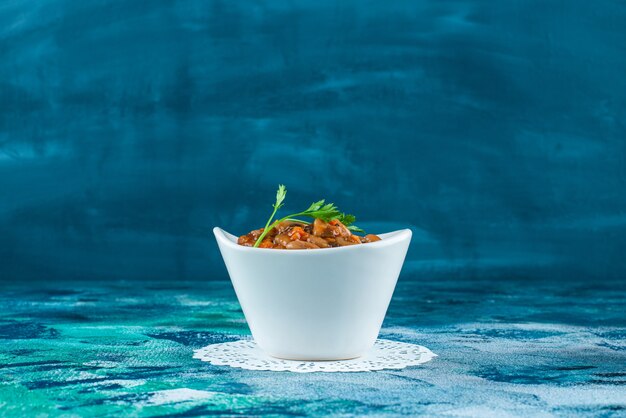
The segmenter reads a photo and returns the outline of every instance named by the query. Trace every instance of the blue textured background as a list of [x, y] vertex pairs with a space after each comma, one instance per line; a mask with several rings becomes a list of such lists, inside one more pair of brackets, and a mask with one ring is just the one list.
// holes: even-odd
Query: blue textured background
[[597, 279], [624, 278], [626, 238], [626, 3], [619, 1], [454, 1], [364, 2], [74, 1], [52, 0], [33, 2], [8, 0], [0, 3], [0, 276], [11, 279], [205, 279], [222, 266], [209, 229], [216, 224], [238, 234], [264, 223], [278, 182], [289, 187], [288, 208], [298, 208], [321, 196], [335, 201], [343, 209], [357, 214], [374, 233], [409, 224], [417, 232], [406, 268], [414, 274], [485, 274]]
[[[194, 416], [205, 415], [378, 416], [623, 416], [626, 409], [626, 81], [626, 4], [623, 0], [505, 1], [262, 1], [0, 0], [0, 417], [49, 416]], [[427, 346], [440, 356], [421, 367], [363, 373], [299, 374], [247, 371], [203, 363], [192, 358], [194, 348], [247, 337], [250, 333], [210, 232], [215, 224], [238, 234], [263, 225], [279, 182], [289, 186], [287, 208], [298, 209], [324, 196], [360, 218], [360, 224], [375, 233], [410, 226], [415, 237], [379, 336]]]

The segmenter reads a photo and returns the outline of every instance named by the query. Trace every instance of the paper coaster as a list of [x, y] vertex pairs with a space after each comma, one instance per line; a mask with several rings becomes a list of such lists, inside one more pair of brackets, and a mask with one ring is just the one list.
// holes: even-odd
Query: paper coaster
[[193, 358], [213, 364], [252, 370], [287, 371], [302, 373], [313, 372], [358, 372], [388, 369], [400, 369], [425, 363], [438, 356], [427, 348], [419, 345], [380, 339], [378, 339], [371, 350], [365, 355], [355, 359], [336, 361], [297, 361], [278, 359], [265, 354], [256, 344], [253, 340], [243, 340], [214, 344], [195, 350]]

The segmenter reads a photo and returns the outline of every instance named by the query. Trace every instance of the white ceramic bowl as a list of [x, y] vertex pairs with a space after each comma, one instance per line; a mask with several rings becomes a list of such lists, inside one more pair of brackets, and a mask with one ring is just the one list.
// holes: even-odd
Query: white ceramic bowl
[[372, 347], [378, 335], [395, 287], [413, 233], [406, 229], [379, 235], [383, 240], [372, 243], [336, 248], [308, 250], [286, 250], [253, 248], [237, 245], [237, 237], [217, 227], [213, 230], [236, 293], [254, 339], [261, 349], [273, 357], [297, 360], [335, 360], [359, 357]]

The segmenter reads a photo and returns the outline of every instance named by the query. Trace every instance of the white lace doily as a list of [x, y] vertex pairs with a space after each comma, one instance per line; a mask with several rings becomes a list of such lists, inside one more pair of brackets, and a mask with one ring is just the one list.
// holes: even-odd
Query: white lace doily
[[378, 339], [370, 352], [360, 358], [338, 361], [297, 361], [278, 359], [265, 354], [252, 340], [243, 340], [209, 345], [194, 351], [194, 358], [216, 365], [221, 365], [251, 370], [288, 371], [303, 373], [310, 372], [356, 372], [389, 369], [400, 369], [425, 363], [437, 356], [426, 347], [407, 343]]

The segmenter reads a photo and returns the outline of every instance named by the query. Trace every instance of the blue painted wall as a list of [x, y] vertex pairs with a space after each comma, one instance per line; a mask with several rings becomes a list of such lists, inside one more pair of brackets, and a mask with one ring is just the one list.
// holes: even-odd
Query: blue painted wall
[[239, 234], [264, 223], [278, 182], [289, 187], [288, 207], [299, 208], [322, 196], [333, 200], [375, 232], [409, 224], [416, 232], [406, 271], [419, 275], [480, 275], [603, 279], [624, 277], [626, 268], [626, 3], [619, 1], [471, 1], [343, 2], [103, 1], [46, 0], [37, 2], [7, 1], [0, 3], [0, 275], [5, 280], [222, 278], [224, 271], [209, 230], [216, 224]]

